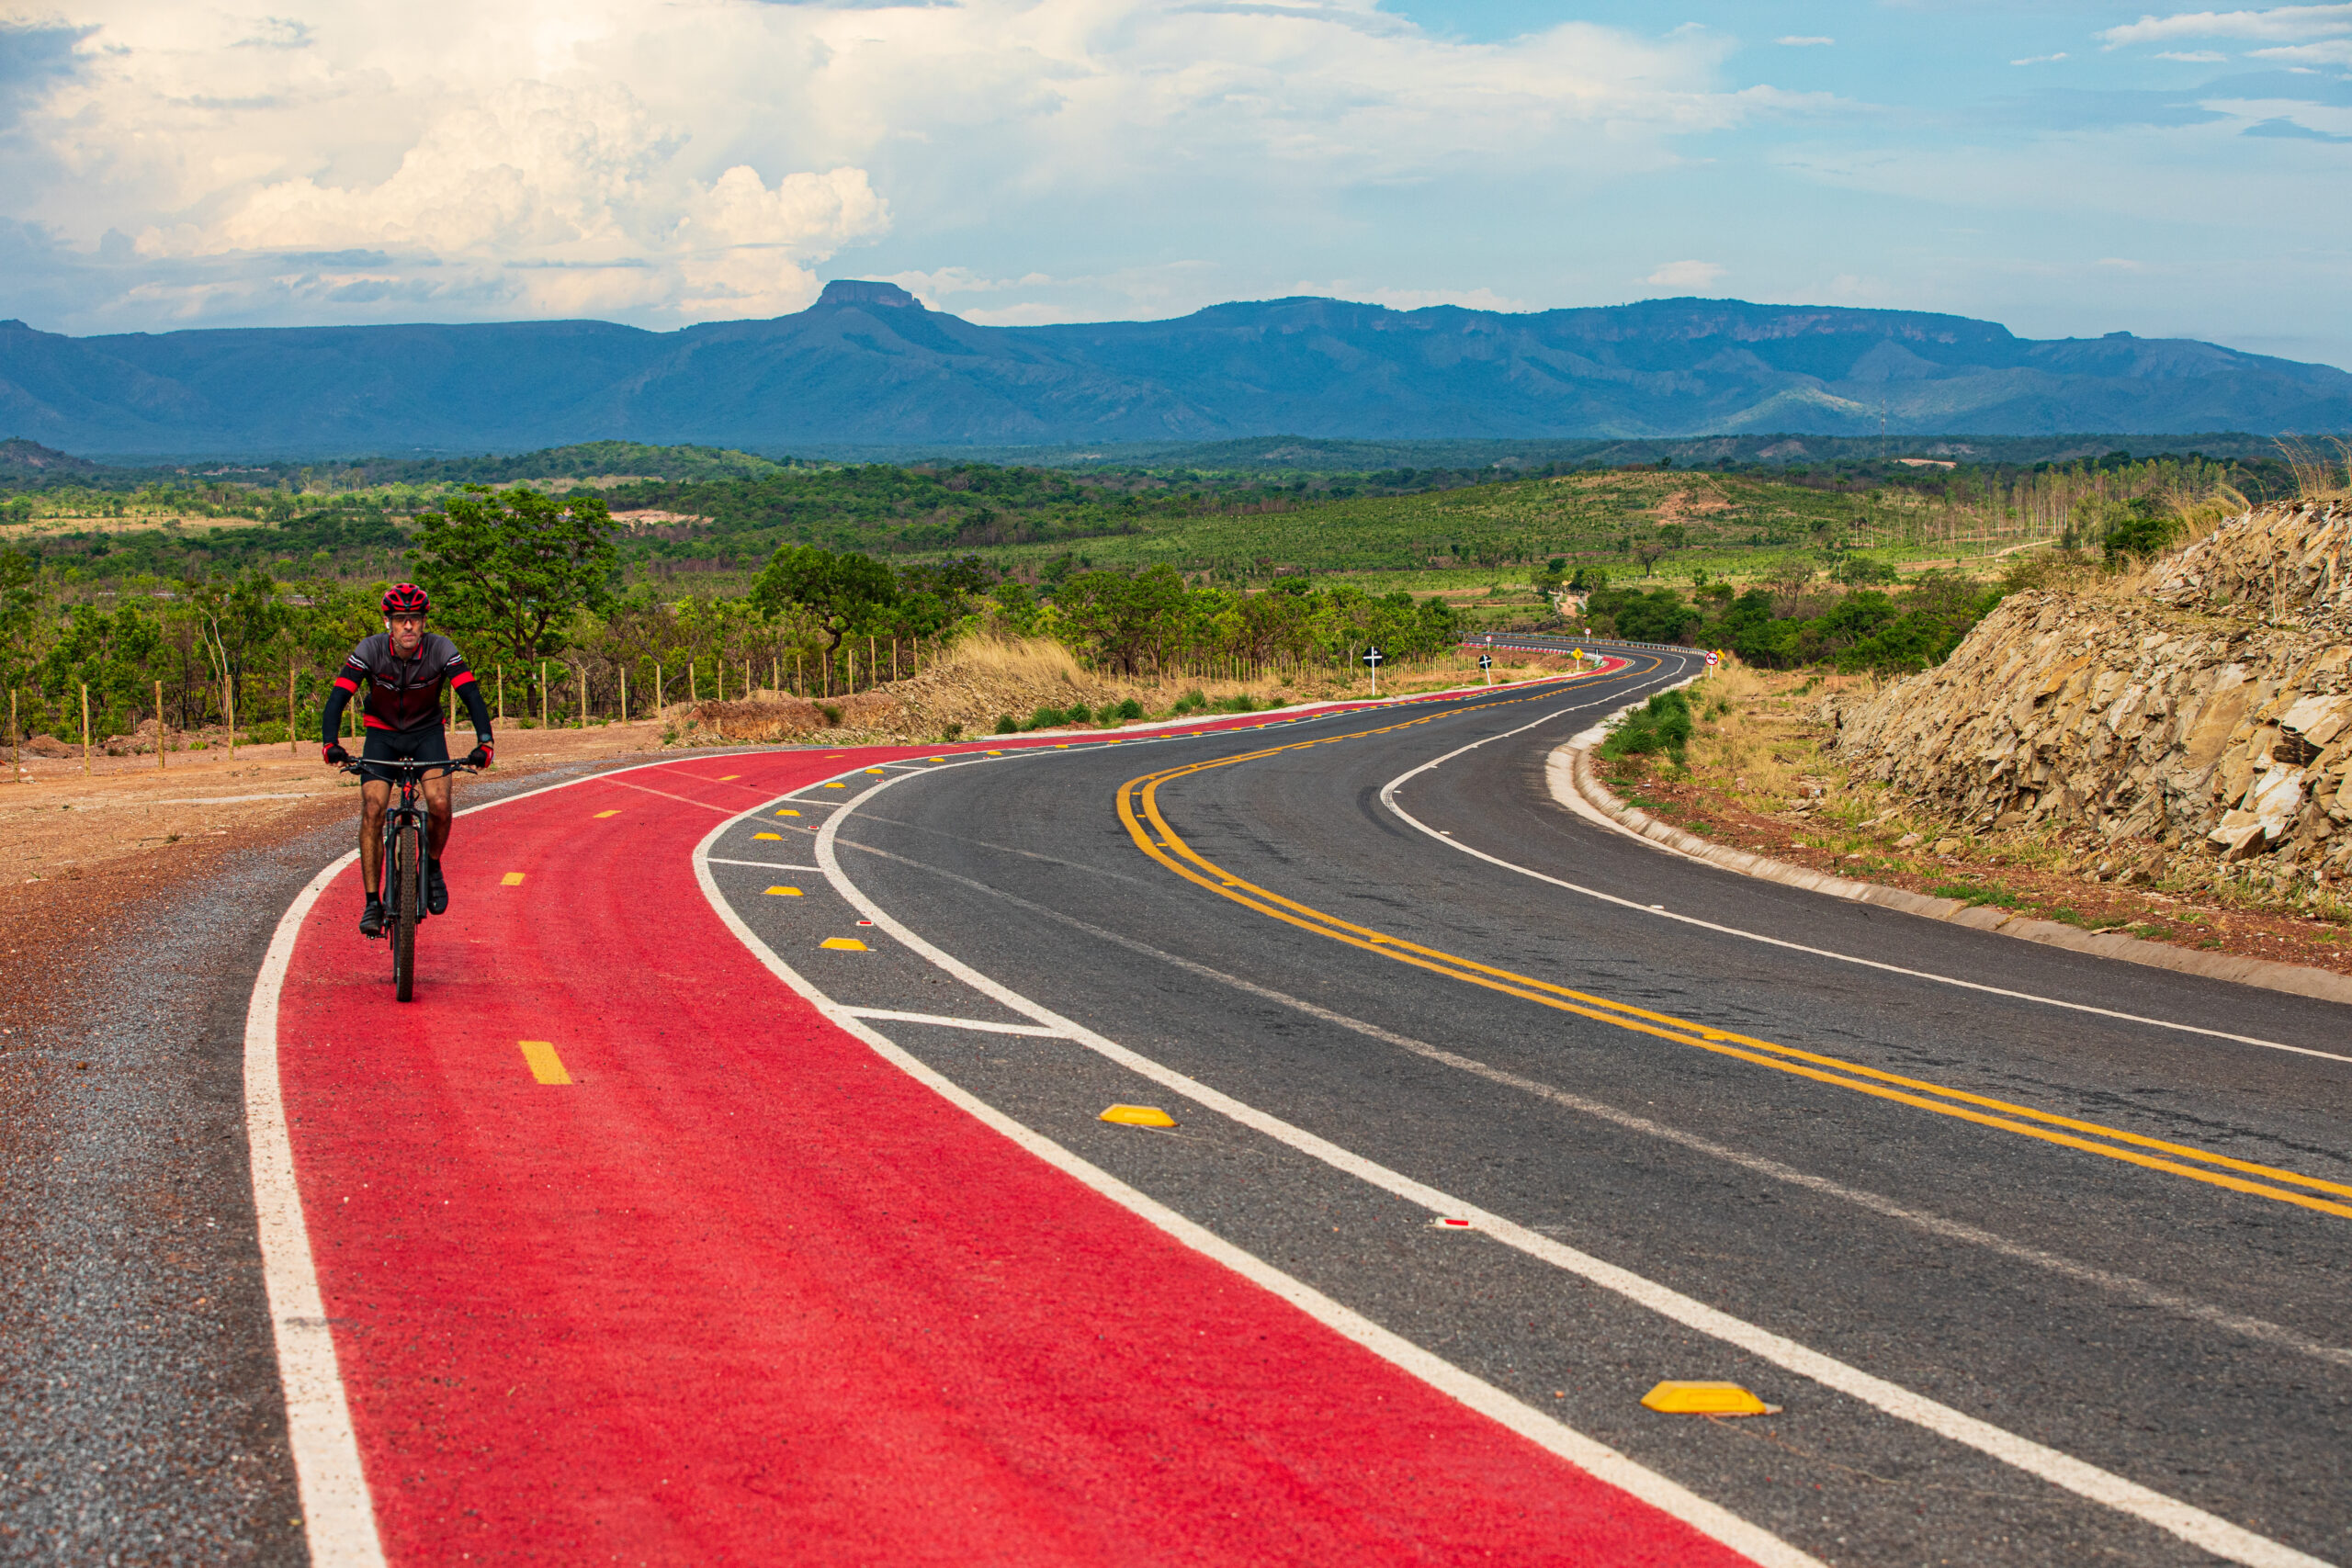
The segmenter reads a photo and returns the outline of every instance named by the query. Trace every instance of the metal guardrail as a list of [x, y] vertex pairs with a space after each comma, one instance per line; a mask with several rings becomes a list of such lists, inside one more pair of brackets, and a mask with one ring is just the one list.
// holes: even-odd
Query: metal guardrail
[[1654, 652], [1685, 654], [1704, 660], [1709, 650], [1683, 645], [1665, 645], [1617, 638], [1555, 637], [1540, 634], [1477, 634], [1458, 638], [1457, 647], [1474, 649], [1486, 647], [1512, 648], [1532, 651], [1570, 651], [1582, 648], [1605, 649], [1627, 649]]

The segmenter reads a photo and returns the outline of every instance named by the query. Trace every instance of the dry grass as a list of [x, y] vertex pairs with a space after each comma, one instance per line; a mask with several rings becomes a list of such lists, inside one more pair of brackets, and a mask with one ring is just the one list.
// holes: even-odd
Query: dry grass
[[[1293, 671], [1254, 681], [1182, 677], [1128, 679], [1087, 670], [1062, 644], [1050, 640], [980, 637], [964, 639], [917, 674], [853, 696], [814, 700], [763, 690], [741, 702], [675, 707], [664, 713], [673, 744], [801, 741], [820, 736], [828, 742], [932, 742], [991, 734], [1004, 716], [1026, 723], [1041, 707], [1065, 710], [1082, 703], [1093, 713], [1132, 699], [1149, 720], [1168, 717], [1181, 698], [1215, 706], [1246, 695], [1257, 709], [1368, 695], [1364, 676], [1325, 668]], [[1476, 682], [1475, 655], [1441, 660], [1424, 667], [1383, 673], [1380, 694], [1390, 696]], [[1525, 679], [1566, 668], [1564, 660], [1514, 652], [1498, 658], [1498, 679]]]
[[2340, 437], [2325, 437], [2323, 442], [2309, 442], [2294, 437], [2281, 437], [2277, 443], [2297, 482], [2299, 499], [2308, 502], [2335, 499], [2352, 492], [2352, 444]]

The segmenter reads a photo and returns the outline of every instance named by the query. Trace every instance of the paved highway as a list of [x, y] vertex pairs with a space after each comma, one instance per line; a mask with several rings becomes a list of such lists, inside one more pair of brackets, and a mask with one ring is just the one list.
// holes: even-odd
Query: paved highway
[[[614, 1551], [669, 1562], [796, 1551], [837, 1561], [1692, 1561], [1726, 1548], [1767, 1562], [2345, 1562], [2352, 1340], [2340, 1323], [2352, 1190], [2341, 1009], [2094, 959], [1733, 877], [1590, 826], [1549, 798], [1545, 758], [1605, 711], [1690, 673], [1682, 655], [1650, 653], [1600, 677], [1152, 741], [696, 759], [587, 782], [499, 807], [495, 844], [426, 935], [425, 986], [400, 1036], [340, 906], [297, 904], [264, 977], [248, 1045], [271, 1284], [314, 1550], [324, 1559], [417, 1561]], [[1781, 1409], [1741, 1421], [1657, 1415], [1638, 1401], [1660, 1379], [1734, 1380]], [[1113, 1103], [1164, 1107], [1172, 1129], [1104, 1123]]]

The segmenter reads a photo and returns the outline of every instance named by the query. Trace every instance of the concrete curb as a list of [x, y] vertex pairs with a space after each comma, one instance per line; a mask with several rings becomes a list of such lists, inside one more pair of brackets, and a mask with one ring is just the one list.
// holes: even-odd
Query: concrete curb
[[1605, 730], [1596, 727], [1563, 743], [1547, 757], [1546, 776], [1551, 794], [1566, 808], [1604, 827], [1719, 868], [1798, 888], [2106, 958], [2337, 1002], [2352, 1003], [2352, 978], [2314, 968], [2174, 947], [2115, 933], [2096, 935], [2064, 923], [2030, 919], [1999, 908], [1847, 879], [1704, 840], [1623, 803], [1599, 779], [1591, 764], [1592, 749]]

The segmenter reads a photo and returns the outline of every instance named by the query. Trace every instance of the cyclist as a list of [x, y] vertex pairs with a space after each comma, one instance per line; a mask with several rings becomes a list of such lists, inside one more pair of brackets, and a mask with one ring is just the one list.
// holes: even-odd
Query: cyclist
[[[491, 719], [474, 674], [450, 639], [424, 630], [429, 597], [415, 584], [399, 583], [388, 590], [381, 602], [387, 629], [358, 643], [334, 683], [322, 716], [322, 746], [324, 761], [339, 767], [350, 758], [337, 738], [345, 707], [363, 678], [370, 683], [362, 714], [367, 735], [363, 750], [362, 818], [359, 840], [366, 903], [359, 928], [368, 938], [381, 934], [387, 918], [379, 892], [383, 874], [382, 820], [390, 802], [390, 780], [365, 773], [364, 762], [396, 760], [448, 761], [442, 704], [445, 682], [461, 695], [475, 727], [477, 744], [464, 761], [476, 768], [489, 765], [494, 750]], [[444, 773], [428, 776], [423, 784], [429, 818], [427, 914], [443, 915], [448, 904], [440, 860], [451, 829], [450, 774]]]

